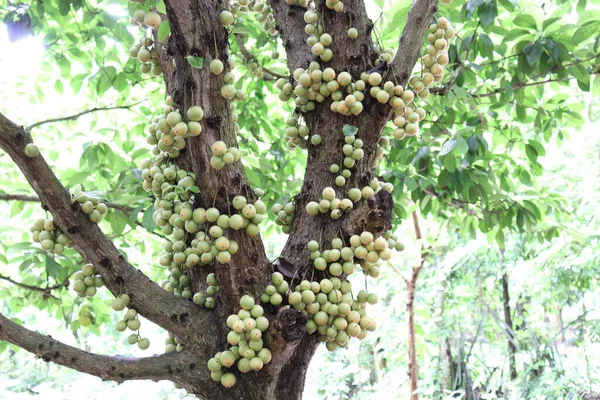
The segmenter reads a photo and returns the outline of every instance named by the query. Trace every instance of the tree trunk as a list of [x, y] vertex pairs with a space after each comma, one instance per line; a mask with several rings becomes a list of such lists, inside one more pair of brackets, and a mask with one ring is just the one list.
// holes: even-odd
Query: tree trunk
[[409, 373], [411, 400], [419, 400], [419, 394], [414, 392], [418, 389], [418, 363], [416, 353], [416, 343], [415, 345], [416, 337], [414, 323], [414, 303], [416, 284], [415, 286], [416, 280], [411, 279], [410, 283], [407, 286], [407, 303], [408, 325], [408, 345], [409, 367]]
[[509, 354], [509, 363], [510, 379], [514, 381], [517, 377], [516, 360], [516, 350], [513, 325], [511, 314], [510, 302], [510, 298], [508, 284], [508, 274], [503, 272], [502, 279], [503, 301], [504, 315], [505, 323], [507, 327], [507, 331], [508, 339], [507, 341]]
[[446, 294], [447, 280], [446, 278], [440, 281], [435, 304], [434, 317], [437, 319], [436, 324], [439, 333], [439, 350], [442, 376], [441, 385], [441, 389], [442, 393], [453, 390], [453, 372], [453, 364], [450, 340], [448, 336], [444, 333], [442, 333], [444, 329], [443, 317]]

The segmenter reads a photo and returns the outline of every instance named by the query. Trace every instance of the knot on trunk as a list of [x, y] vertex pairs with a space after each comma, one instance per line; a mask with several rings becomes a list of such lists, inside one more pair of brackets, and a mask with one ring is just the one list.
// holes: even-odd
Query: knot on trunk
[[306, 330], [305, 326], [307, 321], [307, 315], [296, 309], [288, 308], [290, 309], [282, 309], [278, 312], [278, 316], [276, 320], [276, 329], [278, 329], [283, 339], [288, 343], [298, 341], [306, 334]]
[[368, 199], [364, 204], [353, 211], [350, 218], [345, 218], [344, 231], [348, 236], [355, 234], [359, 234], [364, 231], [368, 231], [375, 234], [381, 234], [391, 228], [393, 205], [394, 205], [392, 195], [384, 190], [380, 190], [376, 195]]

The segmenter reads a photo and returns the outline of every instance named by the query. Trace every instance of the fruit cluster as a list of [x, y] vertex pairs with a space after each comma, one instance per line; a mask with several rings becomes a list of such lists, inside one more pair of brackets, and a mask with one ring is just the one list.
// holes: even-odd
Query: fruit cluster
[[209, 273], [206, 278], [206, 282], [208, 286], [206, 290], [206, 294], [199, 292], [195, 293], [192, 299], [194, 303], [198, 305], [203, 305], [206, 309], [211, 309], [215, 308], [216, 304], [216, 296], [220, 288], [217, 281], [214, 273]]
[[[293, 149], [297, 147], [306, 148], [307, 146], [307, 138], [310, 132], [309, 128], [305, 125], [300, 125], [299, 121], [300, 115], [299, 113], [295, 113], [286, 120], [287, 127], [285, 138], [286, 143], [289, 149]], [[312, 136], [314, 139], [315, 135]]]
[[53, 219], [41, 219], [37, 219], [30, 228], [31, 236], [33, 242], [40, 243], [42, 248], [50, 253], [56, 254], [58, 255], [63, 254], [65, 247], [70, 245], [72, 241], [68, 236], [55, 226]]
[[[145, 34], [138, 42], [130, 48], [129, 53], [130, 57], [138, 60], [142, 63], [140, 71], [145, 74], [151, 73], [154, 76], [159, 76], [163, 73], [157, 49], [157, 44], [152, 37]], [[145, 31], [149, 28], [156, 31], [162, 22], [161, 15], [153, 11], [147, 12], [141, 9], [136, 9], [131, 16], [130, 22], [134, 26], [138, 26]]]
[[207, 365], [213, 380], [221, 383], [226, 387], [233, 387], [236, 382], [236, 376], [226, 370], [236, 364], [238, 370], [243, 373], [247, 373], [251, 371], [259, 371], [263, 366], [271, 361], [272, 355], [269, 349], [264, 347], [263, 334], [269, 327], [269, 320], [263, 316], [264, 310], [262, 306], [255, 304], [254, 298], [245, 294], [240, 300], [241, 308], [237, 314], [230, 315], [227, 319], [227, 325], [231, 330], [227, 336], [227, 341], [231, 347], [224, 351], [216, 353], [214, 357], [208, 360]]
[[241, 156], [240, 150], [234, 147], [229, 147], [222, 141], [216, 141], [211, 147], [212, 154], [213, 154], [210, 160], [210, 163], [213, 168], [220, 170], [226, 166], [224, 165], [229, 165], [240, 160]]
[[294, 203], [291, 201], [283, 205], [281, 204], [274, 204], [271, 209], [271, 211], [276, 217], [275, 223], [282, 227], [282, 232], [288, 234], [290, 233], [291, 227], [294, 217], [296, 210]]
[[184, 344], [181, 343], [173, 334], [169, 332], [168, 338], [165, 341], [165, 353], [178, 352], [182, 352], [185, 348]]
[[[139, 333], [140, 323], [137, 312], [136, 310], [130, 308], [125, 314], [122, 320], [118, 321], [115, 326], [115, 329], [119, 332], [123, 332], [128, 329], [132, 331], [137, 331], [137, 333], [130, 334], [127, 339], [127, 342], [131, 345], [137, 344], [141, 350], [145, 350], [149, 347], [150, 343], [149, 339], [141, 337]], [[113, 310], [118, 311], [122, 311], [130, 304], [130, 297], [126, 294], [121, 294], [113, 300], [112, 305]]]
[[72, 286], [76, 293], [78, 297], [93, 297], [96, 293], [98, 288], [104, 286], [104, 282], [102, 277], [98, 274], [92, 264], [85, 264], [82, 268], [82, 270], [75, 273], [73, 277], [74, 282]]
[[171, 98], [167, 96], [166, 105], [163, 110], [163, 116], [154, 118], [149, 128], [149, 135], [147, 139], [148, 144], [157, 146], [153, 150], [153, 155], [158, 155], [163, 152], [171, 158], [177, 158], [182, 150], [185, 148], [185, 139], [199, 135], [202, 131], [202, 127], [200, 123], [204, 115], [203, 109], [199, 106], [193, 106], [188, 109], [186, 114], [189, 121], [185, 122], [179, 110], [173, 107], [173, 103]]
[[345, 136], [345, 143], [342, 149], [342, 152], [344, 156], [342, 162], [339, 164], [332, 164], [330, 167], [330, 172], [336, 174], [340, 173], [341, 166], [342, 167], [341, 174], [336, 176], [335, 181], [336, 186], [342, 187], [346, 184], [346, 180], [350, 178], [352, 173], [350, 169], [354, 167], [356, 162], [360, 161], [364, 158], [363, 141], [360, 139], [356, 139], [355, 135]]
[[76, 202], [79, 203], [82, 210], [88, 217], [91, 221], [97, 223], [101, 221], [106, 214], [108, 210], [106, 204], [102, 203], [99, 198], [81, 193], [75, 199]]
[[284, 278], [282, 274], [278, 272], [272, 274], [271, 279], [271, 284], [266, 285], [265, 291], [261, 294], [260, 299], [260, 303], [270, 304], [276, 306], [281, 305], [283, 301], [283, 296], [287, 294], [289, 290], [289, 286], [288, 282], [284, 280]]
[[[331, 60], [333, 56], [332, 50], [327, 47], [331, 46], [333, 40], [332, 36], [324, 31], [324, 26], [318, 23], [319, 17], [317, 13], [312, 10], [307, 10], [304, 15], [304, 21], [306, 22], [305, 29], [305, 33], [309, 35], [307, 43], [311, 48], [312, 54], [319, 57], [323, 62], [327, 62]], [[343, 4], [338, 1], [338, 4]]]

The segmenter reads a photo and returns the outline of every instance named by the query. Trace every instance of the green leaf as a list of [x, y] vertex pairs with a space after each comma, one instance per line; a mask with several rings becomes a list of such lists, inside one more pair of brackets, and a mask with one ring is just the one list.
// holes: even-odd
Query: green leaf
[[593, 36], [598, 34], [600, 29], [600, 21], [596, 20], [587, 22], [577, 29], [573, 35], [571, 40], [571, 44], [575, 46], [582, 45], [585, 41]]
[[457, 140], [455, 139], [451, 139], [444, 144], [439, 154], [438, 155], [439, 157], [443, 157], [444, 155], [448, 154], [453, 151], [457, 144]]
[[535, 20], [531, 15], [527, 14], [519, 14], [513, 21], [514, 24], [521, 27], [530, 29], [537, 30], [537, 24]]
[[466, 140], [462, 138], [460, 138], [459, 140], [458, 138], [454, 151], [454, 153], [457, 153], [463, 155], [467, 153], [469, 149], [469, 147]]
[[494, 21], [498, 14], [497, 4], [495, 0], [491, 0], [493, 1], [486, 2], [478, 8], [478, 12], [482, 25], [485, 26], [491, 25]]
[[528, 43], [528, 44], [524, 46], [523, 51], [526, 55], [527, 62], [531, 65], [532, 65], [538, 62], [542, 54], [542, 45], [540, 41], [536, 41], [535, 43]]
[[58, 277], [60, 273], [60, 268], [61, 268], [60, 264], [57, 263], [53, 257], [47, 254], [46, 257], [46, 261], [45, 266], [47, 274], [52, 277]]
[[118, 235], [122, 234], [124, 230], [127, 223], [127, 218], [120, 212], [112, 212], [110, 218], [110, 223], [112, 231], [117, 235]]
[[204, 60], [202, 57], [192, 56], [188, 56], [186, 59], [191, 66], [195, 68], [200, 69], [204, 67]]
[[358, 133], [358, 129], [356, 126], [348, 125], [350, 124], [345, 124], [342, 130], [344, 136], [353, 136], [357, 134]]
[[157, 32], [158, 39], [161, 43], [162, 42], [170, 35], [171, 31], [169, 20], [168, 19], [162, 21], [158, 29], [158, 34]]
[[61, 16], [66, 16], [69, 12], [71, 5], [71, 0], [60, 0], [59, 3], [59, 12]]
[[166, 7], [163, 0], [160, 0], [155, 7], [157, 11], [163, 14], [166, 14]]

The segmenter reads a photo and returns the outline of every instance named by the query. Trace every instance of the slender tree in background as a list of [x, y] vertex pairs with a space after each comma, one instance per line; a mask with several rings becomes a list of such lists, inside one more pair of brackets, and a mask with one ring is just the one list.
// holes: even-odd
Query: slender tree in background
[[[109, 380], [168, 379], [200, 397], [214, 399], [300, 399], [308, 365], [320, 341], [331, 351], [363, 338], [377, 327], [367, 305], [377, 303], [377, 294], [346, 280], [353, 273], [377, 279], [381, 262], [391, 259], [393, 249], [404, 250], [391, 231], [393, 219], [406, 218], [409, 208], [402, 205], [407, 191], [425, 214], [434, 207], [464, 210], [464, 231], [483, 230], [503, 245], [503, 229], [527, 229], [558, 203], [554, 197], [538, 195], [524, 201], [514, 201], [512, 175], [526, 183], [542, 171], [536, 159], [545, 150], [537, 139], [522, 134], [518, 124], [533, 125], [536, 132], [550, 137], [564, 124], [577, 122], [567, 98], [547, 102], [549, 109], [536, 105], [547, 85], [569, 85], [574, 78], [582, 90], [589, 90], [597, 60], [596, 21], [585, 20], [560, 32], [560, 16], [550, 16], [542, 23], [526, 13], [515, 17], [516, 31], [494, 24], [499, 13], [520, 12], [511, 1], [473, 1], [452, 5], [430, 0], [417, 0], [396, 14], [404, 23], [403, 33], [394, 30], [397, 49], [385, 48], [368, 17], [363, 1], [249, 0], [236, 2], [147, 0], [128, 3], [132, 24], [140, 27], [140, 39], [128, 50], [141, 72], [165, 79], [166, 103], [153, 105], [154, 116], [147, 115], [146, 133], [153, 152], [140, 163], [138, 184], [153, 197], [150, 212], [118, 202], [111, 203], [78, 185], [66, 190], [34, 143], [28, 127], [16, 124], [0, 113], [0, 145], [22, 172], [38, 197], [5, 196], [5, 200], [38, 201], [53, 217], [32, 221], [32, 239], [58, 260], [76, 250], [87, 263], [70, 278], [79, 297], [91, 297], [104, 285], [115, 297], [111, 307], [125, 315], [115, 329], [130, 332], [129, 343], [146, 350], [150, 342], [140, 335], [138, 313], [171, 333], [165, 354], [140, 359], [88, 353], [27, 329], [0, 315], [0, 338], [52, 362]], [[307, 155], [300, 192], [271, 208], [288, 239], [277, 260], [268, 260], [259, 231], [272, 183], [275, 193], [282, 194], [281, 176], [264, 180], [265, 190], [258, 188], [260, 168], [245, 169], [237, 141], [246, 144], [252, 135], [259, 139], [264, 126], [249, 114], [261, 106], [263, 95], [247, 96], [238, 72], [241, 68], [294, 107], [284, 126], [277, 126], [288, 150]], [[97, 225], [106, 215], [114, 229], [117, 213], [130, 214], [130, 221], [138, 221], [138, 212], [144, 216], [142, 224], [166, 236], [159, 262], [169, 278], [159, 286], [131, 264]], [[80, 1], [60, 1], [56, 9], [40, 3], [6, 7], [5, 20], [12, 32], [49, 30], [43, 19], [83, 18], [100, 37], [106, 28], [118, 39], [128, 32], [114, 20], [95, 21], [93, 6]], [[489, 149], [484, 130], [524, 149], [529, 163], [527, 168]], [[103, 67], [96, 82], [98, 94], [112, 87], [122, 92], [141, 78]], [[258, 52], [259, 46], [281, 40], [289, 73], [272, 69]], [[411, 389], [418, 389], [413, 328], [411, 363]], [[429, 254], [426, 250], [408, 285], [414, 302], [415, 281]], [[451, 20], [465, 21], [465, 31], [456, 33]], [[61, 285], [41, 290], [48, 296]], [[70, 35], [81, 38], [87, 34], [80, 30]], [[520, 122], [510, 123], [514, 112]], [[265, 109], [259, 118], [269, 119]]]

